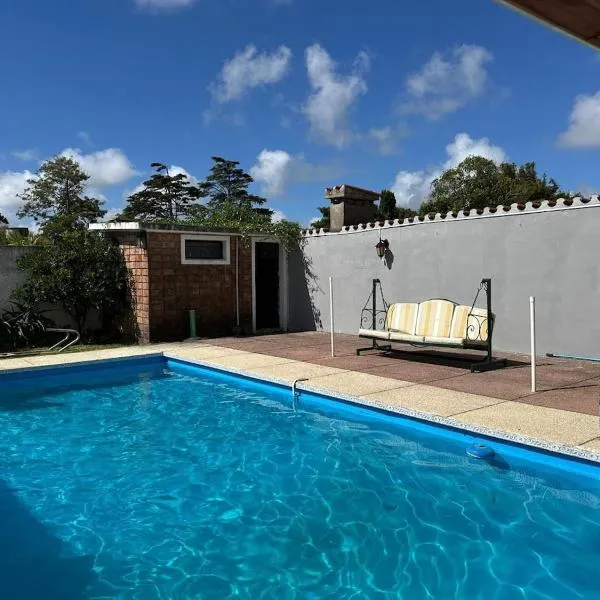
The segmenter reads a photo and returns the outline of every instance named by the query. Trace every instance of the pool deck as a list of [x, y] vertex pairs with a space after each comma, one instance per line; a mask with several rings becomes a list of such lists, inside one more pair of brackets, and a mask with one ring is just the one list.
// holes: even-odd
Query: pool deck
[[490, 434], [600, 461], [600, 363], [540, 358], [537, 369], [538, 393], [530, 392], [530, 371], [526, 356], [508, 355], [508, 368], [481, 373], [470, 373], [469, 366], [440, 351], [430, 351], [426, 357], [418, 356], [411, 349], [401, 356], [391, 356], [372, 352], [356, 357], [356, 348], [367, 345], [355, 336], [336, 335], [336, 358], [331, 357], [329, 334], [307, 332], [239, 338], [224, 338], [117, 348], [96, 351], [2, 359], [0, 363], [0, 371], [65, 364], [158, 353], [244, 374], [290, 384], [299, 378], [298, 387], [328, 393], [362, 404], [464, 428], [475, 433]]

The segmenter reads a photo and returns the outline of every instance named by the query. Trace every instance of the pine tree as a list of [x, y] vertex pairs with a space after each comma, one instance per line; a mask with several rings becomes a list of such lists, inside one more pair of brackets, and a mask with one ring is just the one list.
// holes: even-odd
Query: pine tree
[[188, 176], [182, 173], [170, 174], [167, 166], [162, 163], [155, 162], [150, 165], [156, 172], [147, 180], [143, 182], [144, 189], [129, 196], [127, 200], [127, 205], [119, 217], [121, 220], [136, 219], [148, 221], [175, 220], [195, 214], [198, 206], [198, 201], [202, 196], [201, 190], [191, 182]]
[[265, 203], [267, 199], [248, 193], [248, 187], [255, 180], [239, 166], [239, 162], [227, 160], [217, 156], [211, 157], [214, 163], [206, 180], [198, 184], [202, 194], [209, 199], [207, 204], [209, 208], [215, 210], [227, 205], [233, 205], [240, 209], [252, 209], [270, 216], [273, 211], [257, 208]]
[[20, 218], [31, 218], [40, 225], [45, 234], [53, 236], [74, 229], [85, 229], [89, 223], [95, 222], [105, 214], [101, 200], [85, 195], [89, 176], [82, 170], [77, 162], [70, 158], [62, 156], [58, 156], [44, 162], [33, 177], [28, 180], [26, 190], [19, 196], [25, 203], [16, 215]]

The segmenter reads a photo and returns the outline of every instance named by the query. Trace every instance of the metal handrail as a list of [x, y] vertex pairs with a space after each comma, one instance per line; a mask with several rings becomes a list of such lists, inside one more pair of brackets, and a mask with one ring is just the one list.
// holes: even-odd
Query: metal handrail
[[[48, 352], [55, 350], [57, 352], [61, 352], [67, 348], [77, 343], [80, 339], [80, 334], [77, 330], [66, 328], [47, 328], [46, 331], [52, 333], [66, 333], [65, 337], [60, 340], [55, 344], [49, 348]], [[63, 344], [68, 341], [71, 335], [74, 335], [74, 338], [63, 346]]]
[[298, 398], [297, 384], [300, 382], [308, 381], [310, 379], [306, 378], [298, 378], [293, 381], [292, 386], [292, 407], [295, 412], [297, 409], [297, 396]]

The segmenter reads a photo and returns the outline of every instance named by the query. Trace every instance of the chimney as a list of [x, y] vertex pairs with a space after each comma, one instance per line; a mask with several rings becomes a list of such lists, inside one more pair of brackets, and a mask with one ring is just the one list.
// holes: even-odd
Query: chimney
[[344, 226], [373, 222], [376, 212], [375, 202], [380, 199], [380, 193], [344, 184], [343, 184], [326, 189], [325, 198], [330, 200], [330, 222], [329, 231], [334, 232], [341, 231]]

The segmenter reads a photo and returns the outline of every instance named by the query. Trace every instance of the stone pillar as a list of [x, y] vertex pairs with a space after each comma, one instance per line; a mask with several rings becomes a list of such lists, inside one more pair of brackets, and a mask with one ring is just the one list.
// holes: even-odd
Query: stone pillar
[[325, 198], [330, 200], [330, 222], [329, 231], [334, 232], [341, 231], [344, 226], [372, 222], [375, 218], [376, 211], [375, 202], [379, 199], [380, 193], [344, 184], [326, 189]]

